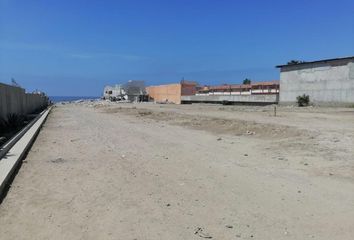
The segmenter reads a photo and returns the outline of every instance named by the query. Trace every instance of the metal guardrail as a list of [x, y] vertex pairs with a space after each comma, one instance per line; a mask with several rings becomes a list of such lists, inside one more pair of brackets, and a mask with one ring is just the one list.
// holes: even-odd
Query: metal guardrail
[[4, 144], [0, 149], [0, 161], [8, 152], [27, 131], [38, 121], [38, 119], [49, 109], [47, 108], [40, 113], [29, 123], [19, 132]]

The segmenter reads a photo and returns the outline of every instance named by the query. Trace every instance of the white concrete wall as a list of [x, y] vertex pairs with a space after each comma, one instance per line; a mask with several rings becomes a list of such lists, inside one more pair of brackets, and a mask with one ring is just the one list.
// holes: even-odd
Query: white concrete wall
[[8, 85], [0, 83], [0, 118], [5, 119], [8, 114], [18, 114], [22, 115], [31, 113], [35, 111], [40, 108], [45, 107], [48, 103], [47, 98], [39, 94], [25, 93], [25, 90], [21, 88]]
[[225, 101], [238, 103], [277, 103], [278, 101], [278, 94], [259, 94], [255, 95], [212, 95], [206, 96], [201, 95], [183, 96], [181, 98], [182, 101], [187, 102], [221, 102]]
[[280, 95], [279, 97], [280, 103], [296, 103], [296, 97], [300, 95], [306, 94], [310, 96], [310, 101], [321, 105], [347, 105], [354, 103], [354, 60], [338, 60], [325, 63], [317, 63], [302, 65], [286, 66], [281, 69], [280, 78]]

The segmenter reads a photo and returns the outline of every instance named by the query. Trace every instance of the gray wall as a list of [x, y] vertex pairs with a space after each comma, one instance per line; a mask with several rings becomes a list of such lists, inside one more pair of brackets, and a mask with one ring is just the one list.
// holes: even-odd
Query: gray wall
[[281, 68], [280, 79], [280, 94], [279, 99], [281, 104], [291, 104], [296, 102], [296, 97], [303, 94], [306, 94], [310, 96], [310, 101], [319, 105], [350, 105], [354, 103], [354, 59], [337, 60], [324, 63], [322, 62], [303, 65], [285, 66]]
[[8, 85], [0, 83], [0, 118], [6, 119], [7, 115], [12, 113], [17, 114], [28, 114], [33, 112], [40, 108], [47, 106], [48, 102], [47, 98], [39, 94], [25, 93], [25, 90], [21, 88]]
[[203, 95], [181, 96], [181, 101], [186, 102], [220, 102], [227, 101], [237, 103], [255, 103], [262, 104], [277, 103], [278, 101], [278, 94], [256, 94], [254, 95], [209, 95], [207, 96]]

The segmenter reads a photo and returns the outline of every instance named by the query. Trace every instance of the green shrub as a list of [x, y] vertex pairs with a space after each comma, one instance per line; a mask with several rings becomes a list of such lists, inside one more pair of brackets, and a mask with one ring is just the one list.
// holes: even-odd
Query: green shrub
[[297, 103], [299, 107], [301, 107], [308, 106], [310, 102], [310, 98], [309, 95], [303, 94], [301, 97], [301, 95], [297, 97]]
[[7, 117], [7, 127], [12, 128], [17, 128], [23, 125], [24, 120], [24, 116], [17, 114], [8, 114]]

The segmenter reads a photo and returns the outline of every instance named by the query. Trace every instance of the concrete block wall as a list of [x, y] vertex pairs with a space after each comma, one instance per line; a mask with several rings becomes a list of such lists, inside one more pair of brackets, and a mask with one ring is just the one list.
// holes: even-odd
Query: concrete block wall
[[320, 105], [349, 105], [354, 104], [354, 60], [347, 59], [345, 60], [341, 60], [301, 65], [287, 66], [281, 68], [280, 79], [280, 95], [279, 99], [281, 104], [292, 104], [296, 102], [296, 97], [300, 95], [306, 94], [310, 96], [310, 102]]
[[149, 96], [153, 101], [158, 102], [165, 102], [167, 101], [172, 103], [179, 104], [181, 103], [181, 84], [167, 84], [169, 85], [150, 86], [146, 88], [146, 90]]
[[25, 93], [25, 90], [21, 88], [8, 85], [0, 83], [0, 118], [5, 119], [10, 114], [16, 114], [23, 115], [32, 113], [38, 109], [46, 107], [48, 104], [47, 98], [39, 94]]

